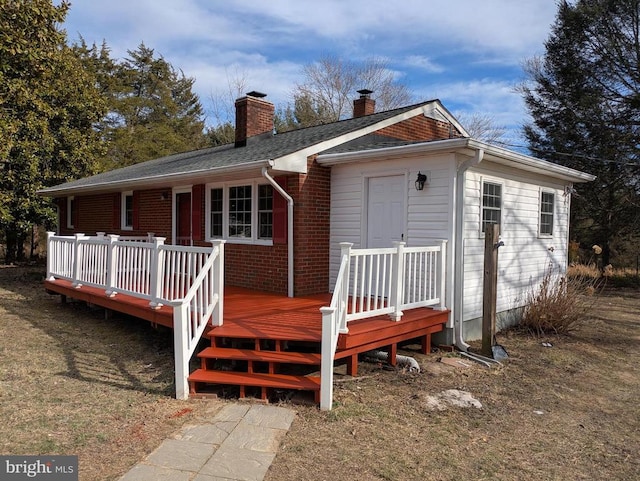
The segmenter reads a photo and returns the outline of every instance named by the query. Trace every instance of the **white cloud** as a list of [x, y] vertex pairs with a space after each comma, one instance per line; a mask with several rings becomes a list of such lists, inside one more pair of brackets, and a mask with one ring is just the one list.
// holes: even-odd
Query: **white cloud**
[[320, 0], [313, 2], [294, 0], [272, 0], [265, 2], [250, 0], [228, 0], [221, 2], [206, 0], [99, 0], [79, 1], [72, 4], [65, 27], [73, 40], [81, 33], [89, 43], [106, 41], [115, 57], [122, 57], [142, 41], [188, 75], [196, 78], [195, 90], [207, 108], [211, 91], [227, 88], [229, 72], [239, 71], [246, 75], [248, 89], [264, 91], [277, 105], [285, 102], [291, 89], [299, 79], [302, 65], [317, 59], [324, 53], [355, 59], [377, 56], [390, 59], [390, 69], [422, 99], [438, 96], [453, 110], [489, 113], [504, 125], [519, 125], [525, 114], [521, 99], [512, 90], [514, 72], [524, 58], [541, 52], [556, 12], [556, 2], [549, 0], [455, 0], [406, 0], [390, 4], [387, 0]]
[[498, 81], [487, 79], [464, 81], [435, 85], [431, 86], [431, 96], [438, 98], [442, 101], [444, 105], [456, 115], [462, 113], [466, 115], [481, 114], [489, 116], [498, 126], [507, 128], [507, 136], [511, 142], [522, 145], [521, 127], [527, 116], [525, 104], [520, 94], [514, 91], [515, 85], [508, 81]]
[[410, 55], [399, 62], [402, 65], [415, 68], [431, 73], [441, 73], [445, 71], [445, 67], [434, 62], [428, 57], [420, 55]]

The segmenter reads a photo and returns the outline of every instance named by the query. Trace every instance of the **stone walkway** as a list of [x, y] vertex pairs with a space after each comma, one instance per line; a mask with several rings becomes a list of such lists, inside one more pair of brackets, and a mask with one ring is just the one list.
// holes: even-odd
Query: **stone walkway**
[[122, 481], [227, 481], [231, 480], [262, 481], [274, 458], [282, 437], [287, 433], [295, 415], [291, 409], [266, 405], [231, 404], [222, 408], [209, 423], [193, 426], [186, 426], [172, 439], [167, 439], [143, 461], [135, 466], [119, 480]]

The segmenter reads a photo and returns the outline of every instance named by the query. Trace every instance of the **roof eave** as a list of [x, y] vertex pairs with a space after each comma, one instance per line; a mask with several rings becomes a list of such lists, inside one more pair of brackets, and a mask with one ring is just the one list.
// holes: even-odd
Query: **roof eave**
[[175, 174], [177, 173], [150, 176], [128, 180], [102, 182], [86, 185], [64, 188], [65, 183], [58, 187], [54, 187], [38, 190], [38, 194], [45, 197], [57, 197], [80, 194], [90, 193], [94, 194], [108, 192], [129, 190], [142, 187], [146, 187], [162, 185], [174, 185], [196, 180], [209, 175], [232, 174], [242, 172], [254, 171], [261, 172], [263, 167], [273, 167], [273, 160], [261, 160], [231, 166], [227, 166]]
[[593, 181], [596, 177], [590, 174], [556, 164], [506, 149], [471, 138], [456, 138], [376, 149], [341, 153], [322, 154], [316, 159], [319, 164], [328, 166], [356, 162], [369, 161], [377, 159], [402, 156], [415, 153], [434, 153], [443, 152], [460, 153], [466, 155], [471, 155], [478, 150], [483, 150], [485, 159], [506, 165], [515, 166], [525, 171], [547, 175], [567, 181], [579, 183]]

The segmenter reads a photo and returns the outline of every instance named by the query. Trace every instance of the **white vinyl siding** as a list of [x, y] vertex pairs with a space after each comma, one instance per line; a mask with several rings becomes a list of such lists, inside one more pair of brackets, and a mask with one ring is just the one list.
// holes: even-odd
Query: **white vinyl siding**
[[563, 199], [564, 186], [552, 183], [546, 178], [531, 174], [531, 179], [508, 169], [494, 168], [496, 170], [468, 172], [465, 190], [466, 208], [464, 235], [464, 320], [482, 317], [482, 298], [484, 255], [484, 238], [479, 238], [477, 234], [481, 229], [481, 217], [478, 213], [482, 206], [482, 184], [488, 182], [502, 184], [502, 197], [500, 233], [504, 246], [499, 248], [498, 261], [498, 287], [497, 312], [523, 306], [532, 287], [538, 284], [547, 269], [566, 269], [568, 234], [568, 214], [569, 202], [556, 202], [553, 235], [539, 237], [540, 186], [544, 184], [544, 191], [554, 194], [555, 199]]
[[[464, 208], [463, 231], [464, 307], [463, 320], [481, 319], [484, 257], [484, 238], [478, 235], [481, 231], [483, 182], [500, 185], [500, 230], [504, 246], [499, 248], [497, 311], [501, 312], [523, 306], [531, 289], [538, 283], [548, 268], [566, 269], [568, 237], [568, 211], [570, 202], [564, 195], [564, 184], [545, 176], [527, 173], [495, 164], [485, 160], [482, 164], [467, 171], [464, 189]], [[467, 158], [456, 159], [453, 155], [439, 154], [376, 162], [345, 164], [332, 166], [331, 188], [330, 259], [330, 290], [334, 285], [340, 258], [340, 242], [350, 242], [358, 249], [366, 239], [367, 179], [374, 176], [406, 175], [407, 211], [405, 240], [409, 246], [432, 245], [442, 239], [448, 240], [447, 248], [450, 257], [453, 249], [452, 230], [456, 167]], [[540, 190], [554, 194], [553, 236], [539, 237]], [[417, 192], [413, 184], [418, 170], [430, 172], [431, 183], [421, 192]], [[449, 257], [447, 290], [453, 291], [453, 258]], [[447, 292], [447, 307], [452, 307], [452, 300]]]
[[[430, 157], [417, 157], [389, 162], [373, 162], [365, 164], [349, 164], [332, 166], [331, 191], [330, 252], [330, 289], [334, 285], [340, 260], [340, 242], [352, 242], [355, 248], [361, 248], [366, 241], [367, 228], [366, 223], [367, 188], [368, 178], [376, 177], [404, 175], [406, 183], [406, 221], [404, 240], [408, 246], [436, 245], [440, 240], [448, 239], [451, 226], [452, 170], [453, 158], [450, 154]], [[430, 183], [420, 192], [416, 191], [414, 184], [419, 171], [430, 171]]]

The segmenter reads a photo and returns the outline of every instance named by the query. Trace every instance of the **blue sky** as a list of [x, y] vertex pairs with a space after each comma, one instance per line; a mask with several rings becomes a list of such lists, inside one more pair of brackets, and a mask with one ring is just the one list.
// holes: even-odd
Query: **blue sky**
[[523, 79], [522, 64], [526, 58], [542, 53], [557, 9], [555, 0], [315, 0], [271, 0], [264, 2], [253, 0], [74, 0], [64, 26], [72, 42], [82, 35], [88, 43], [107, 41], [114, 57], [124, 57], [143, 42], [187, 75], [196, 79], [195, 89], [208, 113], [208, 123], [213, 122], [211, 97], [228, 91], [230, 78], [244, 77], [248, 91], [257, 90], [268, 94], [267, 98], [279, 106], [286, 102], [294, 85], [301, 80], [302, 66], [328, 54], [354, 60], [376, 57], [385, 58], [394, 72], [410, 89], [417, 101], [439, 98], [453, 114], [487, 114], [509, 131], [508, 138], [515, 144], [523, 144], [519, 130], [527, 115], [520, 95], [514, 92], [514, 86]]

